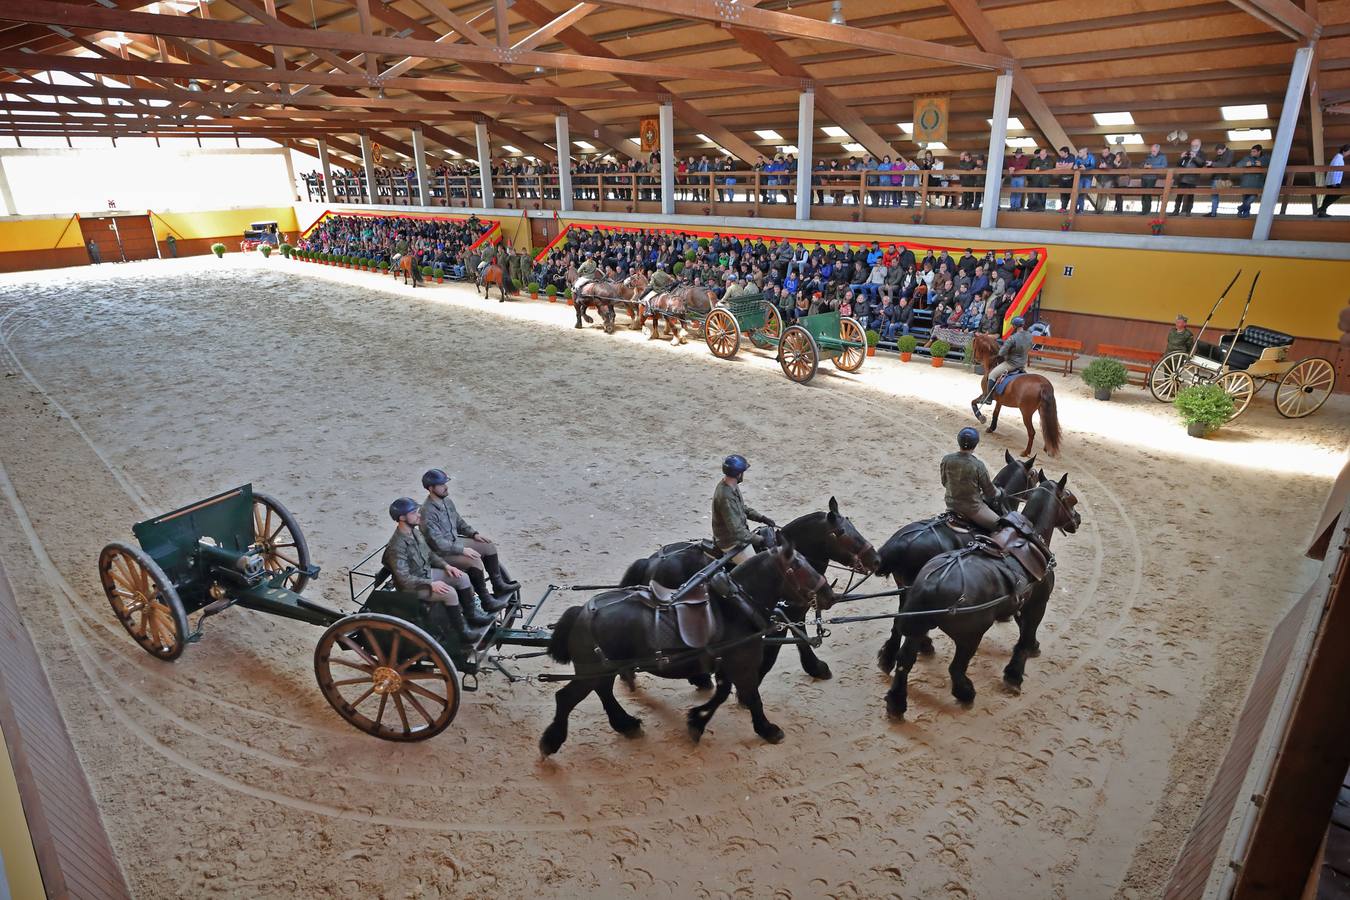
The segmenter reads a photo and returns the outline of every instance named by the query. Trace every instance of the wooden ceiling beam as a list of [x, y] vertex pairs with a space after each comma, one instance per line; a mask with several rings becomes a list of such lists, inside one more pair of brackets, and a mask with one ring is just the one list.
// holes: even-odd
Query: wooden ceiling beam
[[493, 42], [485, 35], [468, 21], [453, 12], [439, 0], [413, 0], [452, 29], [454, 33], [476, 45], [489, 48], [494, 46]]
[[791, 38], [819, 40], [894, 55], [908, 56], [983, 69], [1001, 71], [1010, 67], [1013, 61], [1004, 54], [994, 54], [911, 38], [890, 31], [870, 30], [835, 24], [794, 14], [753, 8], [720, 0], [600, 0], [604, 5], [663, 12], [679, 17], [736, 26]]
[[1321, 34], [1321, 26], [1316, 19], [1290, 0], [1229, 0], [1232, 5], [1257, 19], [1267, 26], [1289, 38], [1306, 43], [1316, 40]]
[[547, 24], [540, 26], [535, 30], [512, 46], [513, 50], [519, 51], [535, 49], [543, 43], [551, 39], [564, 29], [572, 27], [583, 18], [598, 9], [597, 3], [581, 2], [560, 14]]
[[441, 45], [432, 40], [359, 35], [273, 25], [258, 25], [155, 14], [28, 0], [8, 0], [0, 6], [0, 19], [62, 25], [68, 28], [93, 28], [151, 35], [158, 34], [259, 46], [282, 45], [307, 49], [424, 57], [459, 62], [534, 65], [564, 70], [635, 74], [672, 79], [706, 81], [723, 80], [780, 87], [790, 86], [790, 80], [771, 74], [728, 72], [715, 68], [632, 62], [618, 58], [601, 58], [534, 51], [515, 53], [508, 47], [493, 49], [459, 44]]

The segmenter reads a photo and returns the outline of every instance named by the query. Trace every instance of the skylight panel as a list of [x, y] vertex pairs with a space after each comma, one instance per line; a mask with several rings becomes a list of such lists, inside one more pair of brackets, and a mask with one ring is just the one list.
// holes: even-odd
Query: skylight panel
[[1097, 124], [1103, 126], [1110, 126], [1131, 125], [1135, 124], [1133, 117], [1130, 112], [1120, 112], [1093, 113], [1093, 117]]
[[783, 140], [782, 135], [776, 131], [771, 129], [764, 129], [760, 130], [755, 130], [755, 132], [761, 139], [771, 141], [779, 141]]
[[823, 126], [822, 130], [827, 136], [838, 138], [845, 138], [849, 136], [845, 129], [838, 126]]
[[1145, 145], [1144, 137], [1139, 133], [1125, 133], [1123, 134], [1106, 134], [1106, 142], [1110, 145]]
[[517, 154], [522, 153], [520, 149], [514, 146], [510, 145], [503, 145], [503, 149], [508, 152]]
[[1227, 132], [1229, 141], [1240, 142], [1270, 141], [1272, 138], [1272, 131], [1268, 128], [1231, 129]]
[[843, 143], [843, 149], [852, 153], [858, 153], [865, 152], [865, 148], [862, 144], [854, 142]]
[[1237, 121], [1265, 119], [1269, 118], [1268, 106], [1264, 104], [1251, 104], [1245, 105], [1221, 106], [1221, 115], [1225, 121]]
[[[1024, 130], [1024, 126], [1019, 117], [1009, 117], [1007, 120], [1007, 130]], [[987, 121], [992, 128], [993, 125], [993, 119], [988, 117]]]

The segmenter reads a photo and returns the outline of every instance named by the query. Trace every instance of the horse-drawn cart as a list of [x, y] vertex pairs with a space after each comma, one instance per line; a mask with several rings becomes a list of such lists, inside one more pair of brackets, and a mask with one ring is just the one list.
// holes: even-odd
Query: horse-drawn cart
[[740, 349], [742, 334], [757, 348], [763, 350], [775, 349], [779, 363], [787, 377], [798, 383], [807, 383], [816, 373], [822, 356], [830, 358], [838, 369], [853, 373], [862, 367], [866, 352], [866, 338], [861, 323], [850, 317], [842, 317], [836, 310], [804, 317], [785, 329], [782, 316], [776, 306], [758, 294], [748, 294], [718, 305], [711, 310], [702, 324], [706, 343], [713, 354], [722, 359], [733, 358]]
[[[129, 633], [146, 651], [163, 660], [175, 660], [188, 644], [200, 640], [204, 620], [235, 605], [324, 627], [315, 649], [314, 667], [320, 690], [339, 715], [366, 733], [393, 741], [421, 741], [441, 733], [455, 718], [463, 691], [477, 690], [477, 674], [491, 665], [514, 679], [496, 656], [503, 644], [543, 647], [549, 632], [531, 624], [554, 589], [553, 585], [533, 607], [521, 603], [519, 590], [479, 643], [468, 647], [435, 626], [419, 596], [390, 589], [387, 570], [362, 571], [379, 550], [355, 566], [348, 577], [356, 612], [342, 612], [305, 598], [301, 592], [318, 573], [298, 524], [282, 504], [246, 485], [133, 526], [140, 548], [115, 541], [100, 553], [99, 573], [112, 610]], [[188, 615], [200, 612], [195, 627], [190, 628]], [[358, 591], [357, 578], [369, 580]]]
[[[1336, 376], [1333, 364], [1323, 357], [1289, 358], [1289, 349], [1296, 340], [1293, 336], [1267, 328], [1245, 325], [1251, 301], [1250, 291], [1237, 327], [1221, 336], [1217, 345], [1201, 340], [1216, 310], [1226, 295], [1227, 289], [1213, 307], [1201, 327], [1191, 353], [1176, 351], [1166, 355], [1153, 366], [1148, 376], [1148, 385], [1153, 396], [1160, 402], [1170, 402], [1182, 388], [1197, 384], [1218, 384], [1233, 398], [1234, 411], [1230, 421], [1245, 411], [1254, 396], [1267, 384], [1275, 384], [1275, 403], [1277, 411], [1286, 418], [1302, 418], [1314, 412], [1324, 404], [1334, 389]], [[1254, 291], [1259, 272], [1251, 285]]]

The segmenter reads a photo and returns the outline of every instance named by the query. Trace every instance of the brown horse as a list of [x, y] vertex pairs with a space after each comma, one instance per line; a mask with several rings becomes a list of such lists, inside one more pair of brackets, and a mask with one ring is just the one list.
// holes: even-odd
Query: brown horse
[[651, 297], [645, 302], [639, 315], [644, 331], [647, 326], [647, 318], [651, 319], [649, 339], [657, 339], [660, 322], [664, 321], [666, 327], [665, 336], [675, 345], [687, 342], [687, 325], [689, 321], [689, 314], [693, 313], [699, 322], [703, 319], [715, 304], [717, 299], [713, 292], [701, 286], [682, 285]]
[[[1007, 385], [1003, 394], [994, 398], [995, 406], [987, 431], [991, 433], [996, 430], [1000, 410], [1006, 405], [1020, 409], [1028, 436], [1026, 447], [1021, 456], [1031, 455], [1036, 432], [1032, 423], [1033, 414], [1039, 410], [1044, 434], [1044, 448], [1051, 457], [1058, 456], [1061, 437], [1053, 386], [1045, 376], [1028, 373], [1018, 377]], [[981, 395], [970, 403], [977, 419], [983, 423], [985, 417], [979, 408], [980, 401], [988, 390], [988, 373], [997, 365], [1003, 361], [994, 338], [985, 334], [976, 334], [969, 347], [975, 358], [982, 366], [985, 374], [981, 377]]]
[[495, 258], [489, 258], [483, 271], [477, 273], [475, 280], [475, 289], [477, 294], [480, 285], [482, 289], [482, 294], [485, 299], [490, 298], [490, 289], [493, 284], [498, 286], [500, 293], [499, 303], [506, 301], [505, 281], [501, 267], [496, 263]]
[[409, 252], [395, 259], [395, 278], [401, 273], [403, 277], [405, 285], [411, 283], [414, 288], [420, 284], [425, 284], [420, 268], [417, 266], [415, 257]]
[[[639, 270], [617, 284], [606, 281], [592, 281], [585, 285], [581, 292], [574, 292], [573, 301], [576, 313], [576, 328], [583, 328], [583, 320], [588, 324], [593, 321], [587, 313], [587, 309], [592, 306], [601, 314], [605, 333], [612, 334], [615, 329], [616, 305], [622, 303], [628, 305], [631, 310], [635, 305], [636, 298], [647, 288], [646, 276]], [[569, 271], [569, 277], [574, 285], [577, 277], [574, 271]]]

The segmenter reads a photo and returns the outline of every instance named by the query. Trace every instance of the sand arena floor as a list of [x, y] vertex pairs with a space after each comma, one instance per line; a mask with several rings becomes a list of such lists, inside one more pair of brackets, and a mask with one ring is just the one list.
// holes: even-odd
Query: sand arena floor
[[[788, 739], [765, 746], [735, 703], [724, 706], [699, 747], [686, 740], [683, 713], [702, 697], [686, 684], [643, 678], [640, 691], [617, 696], [646, 726], [635, 742], [614, 735], [593, 696], [574, 713], [570, 740], [555, 759], [541, 762], [535, 744], [553, 709], [552, 687], [486, 677], [445, 735], [415, 746], [392, 746], [351, 729], [321, 699], [310, 666], [317, 628], [236, 610], [209, 621], [205, 638], [171, 665], [149, 658], [115, 623], [97, 582], [96, 553], [109, 540], [130, 540], [133, 522], [249, 480], [283, 500], [299, 518], [323, 575], [308, 591], [334, 605], [346, 602], [345, 568], [389, 536], [385, 507], [433, 463], [455, 472], [454, 495], [473, 522], [496, 537], [529, 596], [548, 584], [611, 578], [660, 543], [705, 533], [718, 460], [732, 450], [749, 454], [748, 500], [781, 521], [824, 506], [831, 494], [878, 547], [896, 527], [941, 508], [935, 461], [951, 444], [976, 386], [967, 370], [871, 359], [858, 376], [824, 375], [805, 388], [788, 382], [767, 355], [717, 362], [702, 345], [645, 344], [633, 333], [574, 332], [564, 304], [483, 302], [461, 286], [411, 291], [373, 275], [235, 255], [0, 278], [0, 551], [137, 897], [540, 897], [1155, 897], [1201, 799], [1273, 619], [1313, 578], [1300, 553], [1345, 446], [1349, 416], [1342, 397], [1300, 423], [1280, 420], [1266, 396], [1214, 441], [1189, 440], [1171, 412], [1134, 387], [1101, 405], [1079, 380], [1056, 377], [1066, 448], [1048, 473], [1069, 473], [1085, 522], [1077, 536], [1055, 536], [1059, 582], [1020, 696], [1000, 685], [1015, 628], [996, 625], [970, 669], [980, 696], [965, 710], [949, 696], [947, 639], [914, 670], [908, 721], [888, 722], [874, 660], [884, 625], [838, 626], [822, 651], [836, 678], [813, 683], [786, 653], [765, 684], [766, 707]], [[979, 448], [991, 468], [1024, 442], [1020, 422], [1010, 419]]]

